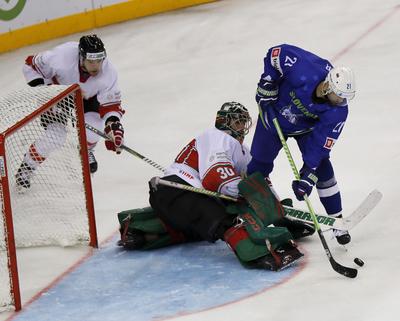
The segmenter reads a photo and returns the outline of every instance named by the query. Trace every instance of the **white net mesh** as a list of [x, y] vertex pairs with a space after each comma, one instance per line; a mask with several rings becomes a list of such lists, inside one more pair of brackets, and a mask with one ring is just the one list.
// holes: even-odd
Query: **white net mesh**
[[[42, 113], [23, 125], [6, 137], [5, 142], [5, 158], [7, 166], [7, 173], [11, 199], [12, 215], [16, 243], [16, 247], [25, 247], [51, 245], [67, 246], [89, 242], [88, 216], [87, 212], [78, 132], [75, 122], [77, 118], [73, 93], [65, 97]], [[22, 120], [65, 90], [67, 86], [45, 86], [33, 88], [27, 88], [0, 98], [0, 132], [3, 132]], [[9, 304], [10, 294], [9, 271], [7, 265], [8, 258], [5, 240], [4, 210], [0, 218], [0, 308]], [[0, 197], [0, 203], [4, 208], [3, 197]]]

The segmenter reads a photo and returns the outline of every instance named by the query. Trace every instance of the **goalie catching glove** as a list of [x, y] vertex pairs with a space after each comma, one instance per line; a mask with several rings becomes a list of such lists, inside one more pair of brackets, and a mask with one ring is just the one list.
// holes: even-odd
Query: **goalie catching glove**
[[112, 116], [107, 119], [106, 124], [104, 131], [105, 133], [109, 138], [109, 139], [105, 141], [106, 148], [109, 150], [114, 151], [118, 154], [120, 154], [122, 150], [121, 149], [122, 144], [123, 146], [124, 136], [124, 130], [122, 125], [119, 120], [116, 116]]

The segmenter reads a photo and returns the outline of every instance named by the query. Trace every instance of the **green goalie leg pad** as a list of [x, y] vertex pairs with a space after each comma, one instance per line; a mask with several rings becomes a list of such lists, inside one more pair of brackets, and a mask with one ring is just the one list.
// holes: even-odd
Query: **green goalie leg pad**
[[152, 250], [157, 249], [179, 243], [183, 243], [182, 242], [178, 242], [172, 238], [169, 234], [161, 234], [163, 235], [158, 235], [158, 238], [154, 240], [148, 241], [146, 243], [141, 250]]
[[286, 227], [265, 227], [259, 217], [255, 213], [252, 208], [248, 208], [248, 211], [239, 215], [243, 219], [245, 228], [248, 233], [251, 240], [256, 244], [266, 246], [266, 239], [271, 243], [272, 249], [275, 249], [281, 245], [286, 243], [294, 238]]
[[285, 227], [266, 227], [266, 232], [268, 236], [268, 240], [270, 241], [271, 245], [274, 250], [278, 248], [280, 246], [286, 244], [291, 240], [293, 240], [293, 237], [289, 230]]
[[251, 240], [247, 231], [243, 226], [236, 226], [227, 230], [224, 235], [224, 239], [235, 253], [240, 262], [245, 265], [245, 262], [248, 262], [264, 256], [270, 254], [265, 244], [261, 245], [256, 244]]
[[141, 208], [128, 210], [118, 213], [118, 218], [121, 229], [121, 235], [124, 234], [129, 238], [130, 233], [138, 233], [137, 230], [143, 232], [146, 238], [146, 243], [139, 250], [151, 250], [164, 247], [171, 245], [186, 242], [183, 234], [177, 232], [167, 227], [155, 213], [151, 207]]
[[129, 222], [128, 230], [131, 229], [137, 229], [142, 231], [146, 233], [150, 233], [159, 234], [167, 233], [165, 226], [162, 222], [157, 216], [154, 211], [151, 207], [146, 207], [144, 208], [132, 209], [118, 213], [118, 219], [121, 227], [125, 227], [126, 222]]
[[252, 208], [248, 207], [242, 207], [241, 210], [244, 211], [238, 215], [243, 220], [243, 224], [231, 228], [225, 232], [224, 239], [232, 248], [242, 264], [252, 261], [269, 254], [274, 255], [268, 249], [266, 241], [267, 239], [273, 251], [291, 241], [293, 238], [288, 229], [284, 227], [265, 227], [261, 219], [257, 216]]
[[[224, 239], [234, 251], [236, 255], [239, 260], [243, 265], [248, 266], [247, 263], [267, 255], [271, 255], [271, 253], [268, 249], [264, 240], [264, 244], [258, 244], [254, 242], [251, 238], [250, 234], [246, 228], [242, 225], [238, 225], [231, 228], [226, 231], [224, 235]], [[268, 227], [267, 232], [270, 236], [270, 241], [273, 249], [287, 245], [291, 241], [291, 236], [287, 229], [283, 228]]]
[[261, 220], [265, 227], [283, 218], [284, 214], [283, 207], [272, 192], [261, 173], [256, 172], [241, 181], [238, 186], [239, 190], [241, 194], [246, 200], [254, 210], [254, 211]]

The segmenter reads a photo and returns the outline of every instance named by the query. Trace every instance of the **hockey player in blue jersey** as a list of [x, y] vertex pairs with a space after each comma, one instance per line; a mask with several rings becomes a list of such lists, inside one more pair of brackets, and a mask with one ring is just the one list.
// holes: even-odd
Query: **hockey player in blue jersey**
[[[328, 214], [337, 217], [341, 217], [342, 208], [341, 197], [330, 159], [330, 153], [345, 124], [348, 113], [348, 101], [355, 96], [355, 84], [354, 75], [350, 68], [342, 67], [333, 67], [329, 61], [298, 47], [286, 44], [282, 44], [269, 49], [264, 60], [264, 71], [258, 84], [256, 98], [260, 112], [251, 148], [252, 159], [248, 167], [249, 174], [259, 171], [267, 178], [272, 171], [274, 160], [277, 156], [282, 146], [272, 120], [276, 117], [286, 138], [293, 137], [297, 142], [303, 158], [303, 165], [300, 171], [300, 180], [293, 181], [292, 187], [297, 199], [302, 200], [311, 193], [314, 185], [316, 185], [320, 200]], [[352, 239], [347, 231], [333, 230], [339, 244], [347, 244]]]

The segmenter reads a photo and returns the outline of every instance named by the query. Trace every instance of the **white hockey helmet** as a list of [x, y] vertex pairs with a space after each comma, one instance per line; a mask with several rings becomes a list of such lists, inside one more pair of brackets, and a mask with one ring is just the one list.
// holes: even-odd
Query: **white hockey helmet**
[[355, 95], [356, 88], [355, 83], [355, 79], [353, 71], [347, 67], [335, 67], [330, 70], [325, 80], [328, 84], [327, 90], [325, 94], [333, 93], [342, 98], [345, 98], [349, 100], [353, 99]]

